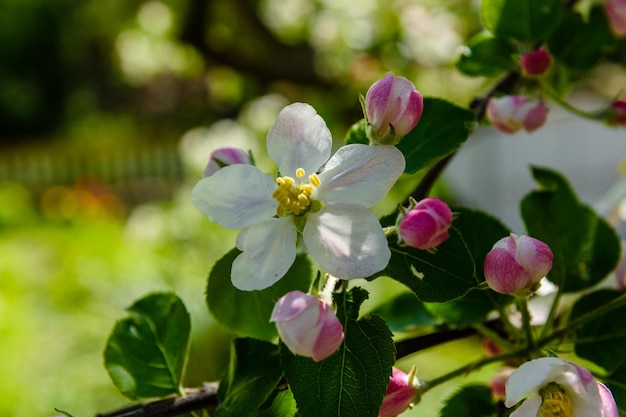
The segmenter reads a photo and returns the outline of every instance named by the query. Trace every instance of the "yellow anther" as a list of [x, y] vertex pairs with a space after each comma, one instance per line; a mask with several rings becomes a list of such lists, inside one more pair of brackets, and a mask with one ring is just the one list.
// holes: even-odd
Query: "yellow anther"
[[300, 180], [305, 177], [305, 172], [303, 168], [298, 168], [295, 174], [298, 180], [297, 184], [294, 178], [286, 176], [275, 178], [278, 185], [277, 189], [273, 192], [272, 197], [278, 201], [278, 206], [276, 212], [277, 217], [282, 217], [291, 213], [297, 216], [303, 214], [310, 209], [311, 205], [310, 196], [313, 194], [314, 188], [320, 185], [319, 177], [315, 174], [308, 176], [310, 183], [301, 184]]
[[562, 388], [557, 383], [550, 383], [540, 391], [543, 400], [540, 409], [539, 417], [571, 417], [571, 401]]
[[317, 174], [314, 173], [309, 176], [309, 181], [313, 186], [318, 187], [320, 186], [321, 182]]

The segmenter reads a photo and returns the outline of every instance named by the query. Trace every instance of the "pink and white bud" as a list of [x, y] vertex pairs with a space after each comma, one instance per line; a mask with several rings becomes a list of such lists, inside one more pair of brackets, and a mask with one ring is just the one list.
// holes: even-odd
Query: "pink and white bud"
[[317, 297], [298, 291], [291, 291], [285, 295], [276, 303], [269, 321], [276, 323], [279, 336], [292, 353], [302, 356], [309, 357], [318, 362], [332, 355], [340, 346], [344, 337], [343, 328], [331, 307], [324, 301]]
[[491, 250], [486, 256], [484, 262], [484, 273], [486, 281], [490, 288], [499, 293], [526, 295], [536, 292], [539, 281], [552, 269], [553, 254], [548, 245], [541, 241], [525, 235], [518, 236], [512, 233], [507, 237], [503, 238], [496, 242]]
[[423, 111], [423, 97], [416, 89], [412, 82], [402, 76], [395, 76], [392, 72], [388, 72], [383, 78], [373, 84], [366, 93], [365, 102], [365, 113], [368, 125], [367, 132], [370, 142], [381, 145], [394, 145], [414, 128], [420, 119]]
[[449, 236], [448, 229], [450, 228], [453, 218], [452, 212], [449, 206], [441, 200], [434, 198], [426, 198], [421, 200], [405, 214], [401, 218], [398, 228], [398, 236], [400, 242], [412, 247], [425, 250], [434, 248], [444, 242]]
[[626, 0], [606, 0], [603, 5], [604, 9], [609, 21], [610, 26], [612, 31], [616, 37], [622, 37], [626, 36]]
[[547, 108], [543, 102], [536, 102], [520, 95], [512, 95], [496, 98], [492, 97], [488, 103], [486, 111], [487, 118], [496, 129], [505, 133], [513, 133], [523, 129], [528, 132], [532, 132], [542, 126], [547, 119]]
[[413, 385], [414, 370], [409, 375], [397, 368], [393, 368], [388, 387], [379, 412], [379, 417], [395, 417], [408, 409], [415, 403], [418, 392], [418, 388]]
[[501, 369], [490, 379], [489, 384], [494, 399], [504, 402], [506, 395], [506, 382], [508, 378], [514, 370], [514, 368], [507, 367]]
[[249, 154], [243, 150], [238, 148], [224, 147], [216, 150], [211, 153], [209, 161], [204, 170], [204, 177], [208, 177], [220, 169], [226, 166], [236, 164], [252, 164]]
[[626, 126], [626, 100], [615, 100], [610, 106], [608, 112], [608, 116], [607, 120], [609, 125], [618, 126]]
[[520, 66], [524, 74], [530, 76], [539, 76], [545, 74], [551, 65], [552, 59], [548, 51], [541, 48], [539, 48], [534, 51], [529, 53], [523, 54], [520, 60]]

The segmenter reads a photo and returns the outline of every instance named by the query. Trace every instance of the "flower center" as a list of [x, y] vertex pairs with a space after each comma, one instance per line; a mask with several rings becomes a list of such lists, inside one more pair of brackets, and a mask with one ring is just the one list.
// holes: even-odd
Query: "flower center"
[[558, 384], [551, 382], [542, 388], [539, 392], [543, 399], [539, 412], [539, 417], [567, 417], [571, 416], [571, 401], [564, 391]]
[[305, 170], [299, 167], [296, 171], [297, 182], [294, 178], [288, 176], [278, 177], [276, 180], [278, 187], [271, 196], [278, 201], [276, 213], [277, 217], [283, 217], [291, 213], [297, 216], [303, 214], [311, 209], [311, 201], [310, 197], [315, 187], [319, 187], [320, 183], [320, 179], [315, 173], [308, 176], [309, 183], [301, 183], [301, 179], [305, 177]]

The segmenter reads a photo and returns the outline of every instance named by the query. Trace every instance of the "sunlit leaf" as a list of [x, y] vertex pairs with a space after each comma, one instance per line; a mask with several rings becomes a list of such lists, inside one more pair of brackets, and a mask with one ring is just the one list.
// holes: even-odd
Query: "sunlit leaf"
[[397, 146], [404, 154], [406, 161], [405, 173], [414, 173], [429, 166], [458, 149], [466, 140], [473, 125], [475, 117], [472, 111], [457, 106], [442, 99], [425, 97], [424, 102], [424, 108], [422, 116], [418, 124], [411, 132], [401, 139]]
[[281, 350], [281, 358], [286, 378], [294, 394], [298, 407], [298, 416], [305, 417], [336, 416], [341, 417], [376, 417], [386, 391], [395, 357], [395, 348], [390, 331], [383, 319], [377, 316], [371, 316], [357, 320], [359, 303], [363, 302], [365, 291], [356, 287], [345, 297], [338, 295], [338, 316], [343, 325], [345, 336], [344, 342], [337, 352], [321, 362], [315, 362], [311, 359], [294, 355], [284, 346]]
[[285, 276], [272, 286], [260, 291], [243, 291], [234, 287], [230, 279], [232, 261], [239, 255], [240, 251], [235, 248], [217, 261], [209, 275], [206, 297], [208, 308], [215, 318], [231, 330], [241, 334], [258, 338], [264, 340], [271, 340], [278, 335], [274, 323], [270, 322], [271, 313], [277, 300], [288, 292], [293, 290], [308, 291], [312, 278], [310, 263], [306, 256], [298, 256], [296, 260]]
[[580, 202], [565, 179], [557, 172], [544, 168], [532, 167], [532, 174], [539, 187], [524, 197], [521, 203], [521, 212], [529, 235], [542, 241], [549, 245], [554, 255], [553, 267], [547, 278], [568, 292], [579, 291], [597, 284], [613, 270], [620, 256], [620, 242], [618, 236], [608, 223], [589, 207]]
[[108, 340], [104, 354], [105, 366], [113, 382], [123, 394], [132, 399], [158, 397], [180, 392], [182, 374], [186, 356], [190, 330], [190, 320], [188, 312], [180, 299], [174, 293], [155, 293], [142, 298], [128, 308], [129, 316], [117, 322]]
[[391, 259], [387, 267], [375, 276], [387, 276], [405, 285], [412, 290], [421, 301], [428, 302], [444, 302], [460, 297], [479, 285], [475, 275], [474, 261], [459, 231], [452, 227], [450, 231], [450, 236], [447, 240], [437, 247], [434, 253], [427, 251], [398, 245], [396, 236], [389, 237], [389, 246], [392, 254]]

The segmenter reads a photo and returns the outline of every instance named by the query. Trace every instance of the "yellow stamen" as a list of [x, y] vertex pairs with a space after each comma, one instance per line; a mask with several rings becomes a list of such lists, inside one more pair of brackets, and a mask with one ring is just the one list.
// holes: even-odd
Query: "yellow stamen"
[[571, 417], [571, 401], [563, 389], [557, 383], [550, 383], [544, 387], [539, 391], [543, 399], [539, 412], [539, 417]]
[[315, 186], [315, 187], [319, 187], [321, 183], [321, 182], [317, 174], [314, 173], [309, 176], [309, 182]]
[[297, 215], [301, 215], [308, 211], [311, 205], [310, 197], [314, 191], [314, 187], [319, 187], [320, 183], [319, 177], [315, 174], [308, 176], [310, 183], [301, 184], [300, 180], [305, 177], [305, 171], [301, 168], [296, 169], [297, 184], [294, 178], [286, 176], [275, 178], [278, 185], [277, 189], [273, 192], [272, 197], [278, 201], [276, 213], [277, 217], [282, 217], [291, 213]]

